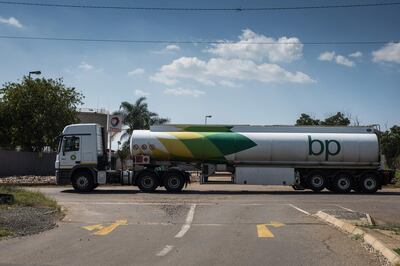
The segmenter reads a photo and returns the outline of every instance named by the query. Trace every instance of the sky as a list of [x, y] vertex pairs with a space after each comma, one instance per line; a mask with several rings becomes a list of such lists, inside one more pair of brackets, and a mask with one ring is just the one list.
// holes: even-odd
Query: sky
[[[206, 44], [116, 43], [0, 39], [0, 83], [20, 81], [29, 71], [40, 70], [45, 78], [63, 78], [66, 85], [74, 87], [85, 96], [83, 108], [105, 108], [110, 111], [118, 110], [121, 101], [134, 102], [139, 96], [146, 96], [151, 110], [169, 118], [171, 123], [196, 124], [204, 123], [204, 115], [212, 115], [208, 123], [217, 124], [293, 124], [302, 112], [320, 119], [340, 111], [350, 115], [362, 124], [379, 124], [384, 129], [400, 123], [400, 44], [395, 42], [400, 40], [400, 5], [390, 6], [330, 9], [237, 12], [150, 11], [41, 7], [0, 4], [0, 35], [71, 38], [194, 41], [220, 41]], [[28, 2], [155, 7], [197, 7], [204, 8], [304, 6], [322, 4], [375, 3], [378, 1], [315, 1], [311, 0], [229, 1], [151, 1], [103, 0], [69, 1], [32, 0]], [[313, 42], [342, 42], [361, 42], [370, 41], [383, 43], [371, 44], [309, 44]]]

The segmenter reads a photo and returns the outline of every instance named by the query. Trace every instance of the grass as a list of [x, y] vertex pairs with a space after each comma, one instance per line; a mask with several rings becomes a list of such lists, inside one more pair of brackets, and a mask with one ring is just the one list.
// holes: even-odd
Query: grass
[[37, 207], [46, 207], [53, 208], [59, 210], [60, 210], [60, 207], [55, 200], [50, 198], [46, 196], [42, 193], [37, 191], [31, 191], [17, 187], [11, 186], [0, 186], [0, 194], [4, 193], [5, 194], [12, 194], [14, 197], [14, 205], [24, 206]]
[[398, 254], [400, 255], [400, 248], [396, 248], [398, 249], [393, 249], [393, 251], [394, 251]]
[[354, 240], [362, 240], [363, 239], [363, 235], [361, 234], [355, 234], [354, 236], [353, 234], [351, 238]]
[[400, 235], [400, 226], [398, 225], [365, 225], [361, 227], [363, 227], [371, 229], [375, 229], [386, 230], [394, 232], [396, 235]]
[[395, 175], [395, 180], [396, 180], [395, 184], [391, 185], [388, 185], [388, 187], [396, 188], [400, 188], [400, 170], [396, 170]]
[[5, 237], [12, 235], [12, 232], [7, 229], [3, 228], [0, 227], [0, 238]]

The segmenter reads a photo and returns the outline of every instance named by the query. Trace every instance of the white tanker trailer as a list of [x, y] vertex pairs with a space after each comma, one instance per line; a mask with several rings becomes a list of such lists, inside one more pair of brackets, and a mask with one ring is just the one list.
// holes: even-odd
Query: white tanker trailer
[[110, 170], [106, 159], [101, 126], [95, 124], [78, 124], [68, 126], [64, 129], [56, 163], [57, 183], [62, 184], [71, 183], [77, 191], [90, 191], [100, 184], [119, 182], [123, 184], [137, 185], [142, 191], [151, 192], [162, 186], [169, 192], [179, 192], [190, 180], [190, 170], [201, 170], [200, 183], [205, 184], [210, 183], [207, 178], [222, 170], [231, 176], [231, 184], [289, 185], [296, 189], [311, 189], [318, 192], [326, 188], [337, 193], [346, 193], [352, 191], [370, 193], [376, 192], [383, 185], [394, 182], [394, 172], [390, 170], [383, 170], [378, 138], [373, 127], [324, 127], [302, 126], [225, 126], [173, 125], [155, 126], [148, 130], [134, 130], [130, 140], [130, 150], [134, 166], [128, 171]]

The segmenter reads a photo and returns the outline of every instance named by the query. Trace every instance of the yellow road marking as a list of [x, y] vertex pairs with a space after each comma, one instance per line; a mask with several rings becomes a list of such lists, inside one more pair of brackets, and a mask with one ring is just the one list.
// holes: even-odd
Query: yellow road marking
[[274, 237], [273, 233], [269, 230], [267, 226], [270, 226], [275, 227], [275, 228], [284, 226], [284, 224], [276, 221], [272, 221], [268, 224], [257, 224], [257, 231], [258, 237], [263, 238], [272, 238]]
[[127, 225], [127, 220], [118, 220], [108, 226], [104, 226], [101, 224], [92, 225], [88, 226], [84, 226], [81, 228], [83, 228], [90, 231], [97, 230], [99, 230], [93, 234], [95, 235], [99, 235], [103, 236], [108, 234], [110, 233], [119, 226], [122, 225]]
[[117, 220], [116, 222], [106, 227], [104, 227], [95, 233], [93, 234], [96, 235], [106, 235], [110, 233], [119, 226], [121, 225], [125, 225], [127, 224], [127, 220]]
[[83, 228], [90, 231], [97, 230], [95, 229], [99, 230], [103, 228], [102, 224], [98, 224], [94, 225], [86, 226], [81, 227]]
[[259, 224], [258, 223], [257, 228], [258, 237], [267, 237], [271, 238], [274, 237], [274, 236], [270, 230], [269, 230], [265, 224]]

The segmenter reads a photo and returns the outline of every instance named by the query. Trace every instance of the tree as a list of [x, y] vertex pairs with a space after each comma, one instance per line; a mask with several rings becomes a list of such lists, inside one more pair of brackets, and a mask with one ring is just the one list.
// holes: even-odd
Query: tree
[[382, 152], [385, 156], [387, 163], [390, 168], [399, 168], [400, 166], [400, 126], [394, 126], [381, 134], [380, 139]]
[[320, 124], [320, 120], [312, 118], [310, 115], [303, 113], [302, 113], [300, 117], [296, 122], [296, 125], [318, 125]]
[[49, 146], [54, 149], [57, 144], [56, 138], [62, 131], [66, 125], [77, 122], [76, 110], [77, 105], [82, 103], [83, 95], [79, 93], [73, 88], [64, 86], [62, 79], [34, 79], [24, 76], [20, 83], [6, 83], [0, 90], [0, 118], [5, 121], [8, 129], [2, 132], [11, 138], [5, 146], [13, 148], [19, 145], [23, 150], [32, 151], [42, 151], [44, 147]]
[[123, 123], [128, 126], [128, 128], [121, 138], [125, 138], [132, 134], [133, 130], [140, 129], [149, 129], [151, 125], [164, 124], [170, 121], [168, 118], [162, 118], [156, 113], [149, 111], [148, 106], [146, 102], [146, 97], [139, 97], [133, 104], [125, 101], [121, 103], [119, 111], [114, 112], [114, 114], [121, 114], [123, 117]]
[[346, 126], [350, 125], [351, 122], [349, 118], [344, 114], [340, 112], [335, 113], [337, 114], [331, 116], [327, 118], [323, 121], [322, 120], [321, 125], [334, 126]]
[[347, 126], [351, 124], [350, 118], [349, 118], [344, 114], [340, 112], [337, 112], [336, 114], [326, 118], [322, 121], [318, 119], [313, 118], [309, 115], [304, 113], [300, 114], [302, 115], [297, 119], [296, 124], [297, 126], [302, 125], [313, 125], [334, 126]]

